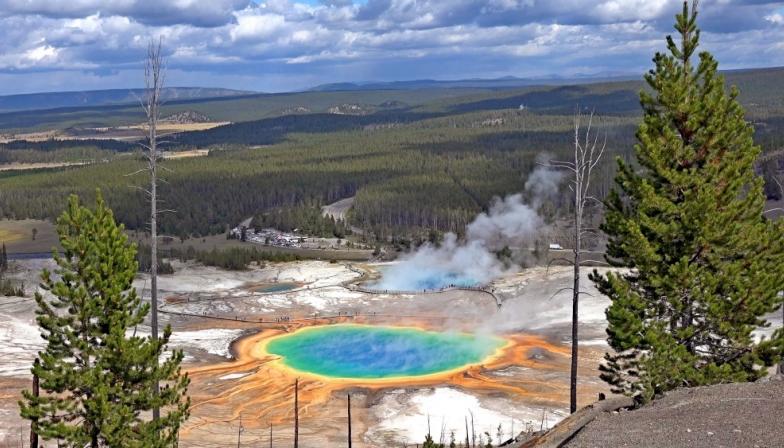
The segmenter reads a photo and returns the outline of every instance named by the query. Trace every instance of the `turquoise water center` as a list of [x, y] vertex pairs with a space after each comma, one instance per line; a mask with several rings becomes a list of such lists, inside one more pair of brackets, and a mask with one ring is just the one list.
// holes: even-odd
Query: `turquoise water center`
[[362, 325], [333, 325], [306, 328], [293, 333], [274, 338], [267, 343], [267, 352], [280, 356], [284, 365], [299, 371], [335, 378], [378, 379], [427, 375], [451, 370], [481, 362], [505, 345], [505, 341], [499, 337], [448, 332], [437, 332], [408, 327], [368, 326]]
[[467, 274], [454, 272], [431, 266], [426, 267], [408, 263], [399, 263], [394, 265], [378, 268], [382, 278], [369, 282], [368, 287], [378, 290], [399, 291], [434, 291], [457, 287], [461, 288], [478, 286], [481, 282]]
[[256, 290], [256, 292], [267, 293], [286, 292], [297, 288], [299, 285], [295, 283], [274, 283], [269, 285], [262, 287]]

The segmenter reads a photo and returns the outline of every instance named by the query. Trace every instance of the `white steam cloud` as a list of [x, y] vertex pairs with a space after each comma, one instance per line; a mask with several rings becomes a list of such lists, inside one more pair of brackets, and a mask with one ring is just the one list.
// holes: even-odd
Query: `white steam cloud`
[[529, 248], [546, 225], [536, 210], [544, 200], [557, 192], [558, 186], [564, 174], [544, 167], [537, 167], [529, 177], [525, 185], [525, 192], [531, 197], [530, 204], [525, 202], [521, 193], [510, 195], [503, 199], [496, 198], [487, 212], [479, 214], [467, 227], [465, 240], [461, 242], [453, 232], [447, 234], [439, 247], [427, 243], [414, 252], [402, 257], [401, 261], [386, 269], [381, 280], [374, 285], [375, 289], [402, 291], [416, 291], [438, 289], [451, 286], [470, 286], [486, 284], [501, 275], [506, 269], [494, 252], [505, 248]]

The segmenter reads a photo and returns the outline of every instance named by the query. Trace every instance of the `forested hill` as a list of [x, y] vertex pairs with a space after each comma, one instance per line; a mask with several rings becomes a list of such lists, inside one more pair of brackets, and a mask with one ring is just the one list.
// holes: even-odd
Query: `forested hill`
[[[0, 112], [24, 111], [63, 108], [105, 106], [110, 105], [133, 104], [138, 105], [139, 101], [143, 94], [142, 89], [112, 89], [106, 90], [35, 93], [0, 96]], [[184, 87], [172, 87], [163, 89], [162, 94], [163, 99], [167, 101], [200, 99], [244, 95], [254, 93], [246, 91], [218, 88]]]
[[[642, 83], [624, 82], [573, 86], [538, 87], [491, 91], [435, 89], [431, 91], [313, 92], [306, 94], [258, 96], [189, 103], [187, 108], [214, 117], [261, 117], [203, 131], [177, 135], [168, 150], [211, 148], [208, 156], [164, 161], [166, 182], [159, 186], [167, 208], [177, 211], [161, 217], [162, 232], [182, 236], [220, 233], [244, 219], [273, 211], [311, 209], [343, 198], [356, 196], [349, 217], [351, 223], [379, 237], [437, 230], [461, 232], [476, 214], [486, 209], [493, 197], [520, 192], [538, 157], [547, 152], [552, 158], [566, 158], [573, 147], [573, 112], [577, 106], [600, 113], [599, 131], [607, 136], [608, 152], [597, 175], [592, 194], [601, 198], [611, 188], [616, 156], [631, 158], [639, 116], [637, 93]], [[72, 147], [60, 142], [0, 145], [0, 156], [22, 154], [30, 160], [51, 161], [56, 158], [103, 160], [107, 162], [42, 170], [0, 172], [0, 216], [11, 218], [52, 218], [58, 215], [67, 195], [75, 192], [89, 199], [99, 186], [120, 220], [133, 229], [146, 227], [147, 203], [141, 191], [132, 187], [144, 183], [144, 176], [127, 177], [142, 166], [142, 161], [126, 146], [95, 141], [93, 149]], [[739, 85], [747, 116], [755, 125], [757, 142], [768, 152], [784, 147], [784, 100], [778, 92], [784, 91], [784, 70], [772, 69], [728, 73], [729, 83]], [[568, 211], [570, 196], [566, 193], [547, 204], [549, 216]], [[280, 109], [294, 104], [309, 109], [283, 114]], [[762, 173], [778, 170], [774, 157]]]
[[[162, 116], [168, 116], [187, 111], [192, 111], [206, 116], [216, 121], [241, 122], [281, 116], [320, 113], [339, 113], [343, 111], [366, 114], [404, 107], [417, 107], [441, 100], [447, 101], [490, 92], [482, 89], [431, 89], [411, 91], [306, 92], [273, 94], [260, 94], [193, 100], [167, 101], [161, 108]], [[4, 113], [0, 113], [0, 132], [18, 131], [23, 132], [85, 127], [106, 127], [137, 124], [143, 120], [143, 113], [138, 103], [128, 105], [72, 108]], [[348, 110], [352, 106], [359, 107], [356, 112]]]
[[[640, 115], [639, 91], [645, 87], [641, 81], [621, 81], [609, 83], [505, 89], [491, 92], [468, 93], [454, 97], [442, 97], [420, 105], [395, 104], [391, 108], [388, 100], [384, 106], [367, 104], [366, 109], [374, 113], [356, 115], [317, 113], [276, 116], [259, 120], [242, 122], [205, 131], [183, 134], [174, 140], [179, 144], [193, 146], [207, 146], [216, 144], [267, 145], [279, 142], [291, 133], [317, 133], [394, 127], [438, 117], [456, 117], [452, 120], [462, 120], [461, 115], [477, 112], [486, 112], [506, 110], [524, 110], [543, 115], [570, 115], [579, 107], [587, 111], [594, 111], [602, 116], [635, 117]], [[747, 107], [748, 118], [757, 125], [758, 137], [765, 147], [779, 145], [778, 137], [784, 115], [784, 96], [770, 93], [779, 90], [784, 91], [784, 68], [734, 71], [726, 72], [727, 86], [737, 86], [741, 92], [740, 101]], [[364, 92], [351, 92], [346, 94], [356, 97]], [[369, 95], [383, 95], [383, 92], [365, 92]]]

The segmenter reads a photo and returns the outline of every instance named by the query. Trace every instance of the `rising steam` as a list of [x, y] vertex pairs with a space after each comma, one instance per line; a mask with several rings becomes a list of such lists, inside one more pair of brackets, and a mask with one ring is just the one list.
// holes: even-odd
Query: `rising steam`
[[563, 173], [539, 166], [530, 175], [525, 185], [525, 192], [530, 201], [526, 202], [522, 193], [514, 194], [502, 199], [496, 198], [487, 212], [481, 213], [466, 227], [466, 240], [459, 240], [454, 233], [447, 233], [440, 246], [425, 244], [416, 251], [403, 257], [400, 262], [386, 269], [382, 279], [373, 286], [378, 289], [402, 291], [416, 291], [438, 289], [451, 286], [472, 286], [486, 284], [499, 276], [507, 269], [494, 253], [506, 247], [526, 249], [531, 246], [546, 225], [537, 210], [543, 201], [557, 192]]

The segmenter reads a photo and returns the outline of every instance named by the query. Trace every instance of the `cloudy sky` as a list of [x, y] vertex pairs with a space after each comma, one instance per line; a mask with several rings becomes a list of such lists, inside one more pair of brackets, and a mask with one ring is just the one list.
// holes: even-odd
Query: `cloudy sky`
[[[162, 36], [168, 63], [168, 84], [182, 86], [215, 86], [272, 92], [304, 89], [324, 82], [480, 78], [509, 76], [534, 77], [640, 73], [649, 68], [652, 53], [663, 48], [664, 36], [672, 30], [673, 17], [683, 3], [675, 0], [0, 0], [0, 94], [46, 91], [133, 87], [140, 86], [142, 60], [148, 40]], [[725, 69], [784, 65], [784, 3], [761, 0], [701, 0], [703, 47], [715, 53]]]

